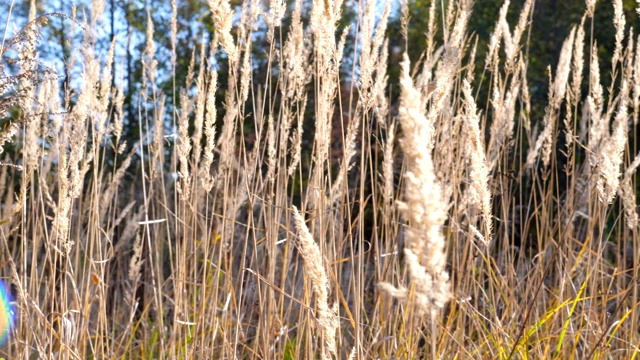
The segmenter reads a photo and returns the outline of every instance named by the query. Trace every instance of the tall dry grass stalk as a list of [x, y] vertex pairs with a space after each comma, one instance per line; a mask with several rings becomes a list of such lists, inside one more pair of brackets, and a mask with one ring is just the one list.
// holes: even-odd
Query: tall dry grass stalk
[[476, 104], [471, 92], [471, 85], [465, 80], [463, 80], [463, 94], [465, 99], [466, 111], [466, 116], [468, 120], [468, 132], [471, 138], [471, 142], [466, 150], [470, 161], [470, 170], [469, 174], [470, 182], [470, 190], [471, 204], [480, 208], [486, 232], [484, 239], [487, 244], [490, 241], [493, 227], [492, 222], [492, 196], [489, 187], [489, 170], [486, 159], [483, 136], [481, 136], [479, 121], [477, 114]]
[[413, 85], [409, 72], [409, 60], [406, 53], [402, 65], [400, 119], [404, 134], [401, 144], [407, 159], [407, 169], [405, 173], [406, 184], [404, 198], [398, 205], [408, 222], [404, 251], [409, 274], [410, 284], [408, 288], [403, 286], [397, 287], [387, 283], [380, 283], [379, 287], [393, 296], [411, 303], [418, 315], [430, 315], [433, 319], [451, 298], [449, 276], [445, 268], [446, 257], [444, 253], [445, 239], [442, 233], [442, 227], [446, 219], [446, 201], [436, 178], [430, 153], [424, 144], [429, 144], [433, 135], [427, 119], [421, 109], [421, 94]]
[[336, 340], [336, 331], [339, 326], [337, 302], [330, 305], [329, 293], [330, 283], [323, 262], [323, 257], [318, 246], [312, 237], [305, 223], [304, 219], [295, 206], [293, 208], [293, 215], [299, 238], [296, 244], [301, 256], [304, 261], [306, 273], [309, 277], [316, 296], [317, 312], [316, 316], [317, 322], [317, 326], [321, 335], [319, 340], [323, 343], [321, 355], [321, 359], [331, 359], [337, 355]]
[[[545, 116], [543, 120], [544, 128], [542, 132], [536, 141], [535, 145], [527, 157], [527, 166], [531, 167], [534, 165], [541, 150], [542, 154], [543, 167], [548, 167], [550, 162], [552, 150], [555, 144], [555, 140], [556, 123], [561, 104], [565, 97], [570, 70], [575, 34], [575, 27], [563, 44], [558, 65], [555, 78], [550, 84], [549, 91], [549, 105], [545, 111]], [[552, 75], [550, 74], [550, 80]]]

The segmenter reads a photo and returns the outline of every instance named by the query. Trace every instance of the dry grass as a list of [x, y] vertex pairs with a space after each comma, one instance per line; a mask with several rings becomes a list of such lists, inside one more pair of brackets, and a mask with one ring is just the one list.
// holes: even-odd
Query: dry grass
[[[123, 79], [111, 84], [115, 43], [104, 55], [96, 52], [96, 36], [104, 4], [95, 0], [88, 22], [72, 19], [73, 27], [85, 35], [68, 67], [82, 64], [69, 89], [60, 89], [55, 71], [42, 67], [35, 48], [46, 19], [32, 12], [29, 24], [14, 34], [6, 32], [0, 52], [0, 116], [13, 119], [0, 133], [0, 144], [11, 146], [0, 166], [0, 276], [10, 289], [15, 319], [0, 357], [29, 359], [143, 358], [176, 359], [372, 359], [411, 358], [502, 359], [636, 358], [640, 339], [639, 285], [640, 237], [636, 200], [636, 131], [640, 100], [640, 45], [626, 24], [621, 1], [614, 1], [615, 50], [611, 69], [601, 74], [597, 49], [588, 30], [595, 18], [593, 0], [565, 41], [556, 68], [550, 72], [547, 112], [532, 117], [527, 76], [527, 36], [533, 1], [527, 1], [515, 25], [507, 22], [508, 0], [500, 13], [484, 59], [476, 59], [477, 43], [466, 31], [473, 4], [469, 1], [431, 2], [424, 57], [412, 64], [405, 55], [399, 84], [389, 83], [387, 26], [392, 8], [365, 1], [351, 30], [337, 27], [344, 6], [340, 1], [246, 2], [235, 11], [225, 0], [208, 0], [215, 29], [213, 38], [195, 42], [188, 77], [169, 95], [158, 90], [158, 63], [150, 14], [142, 60], [143, 79], [135, 105], [140, 141], [126, 144]], [[277, 77], [257, 78], [251, 62], [257, 24], [265, 31], [266, 68]], [[178, 2], [172, 0], [171, 63], [175, 80]], [[490, 93], [490, 111], [477, 110], [478, 86]], [[484, 69], [484, 83], [475, 78], [476, 60]], [[387, 95], [390, 85], [401, 89], [398, 101]], [[341, 71], [347, 58], [356, 61], [350, 71]], [[17, 60], [17, 70], [5, 68], [7, 58]], [[610, 76], [612, 86], [605, 91], [600, 79]], [[219, 53], [228, 73], [218, 73]], [[412, 25], [403, 10], [403, 30]], [[0, 315], [0, 331], [7, 322], [6, 313]]]

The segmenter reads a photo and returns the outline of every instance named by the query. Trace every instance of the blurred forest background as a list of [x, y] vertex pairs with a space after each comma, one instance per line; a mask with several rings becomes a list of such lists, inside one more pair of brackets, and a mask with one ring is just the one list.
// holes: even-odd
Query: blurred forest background
[[[122, 81], [125, 97], [125, 113], [123, 138], [130, 146], [140, 139], [138, 119], [138, 105], [143, 84], [142, 64], [148, 18], [152, 19], [155, 27], [154, 38], [158, 58], [168, 60], [157, 63], [156, 83], [159, 91], [166, 95], [168, 109], [165, 121], [170, 121], [173, 107], [179, 100], [177, 87], [185, 83], [192, 56], [198, 65], [200, 58], [199, 46], [210, 41], [215, 31], [206, 0], [182, 0], [178, 2], [178, 30], [176, 48], [177, 53], [175, 75], [171, 68], [171, 41], [170, 37], [171, 3], [167, 1], [107, 0], [102, 31], [96, 40], [97, 51], [107, 52], [111, 43], [115, 41], [115, 60], [112, 83]], [[534, 123], [542, 119], [547, 98], [548, 80], [547, 67], [556, 68], [562, 42], [568, 35], [573, 24], [580, 23], [585, 7], [584, 0], [536, 0], [534, 6], [530, 38], [536, 41], [526, 41], [529, 62], [527, 66], [532, 108], [531, 118]], [[83, 36], [83, 31], [72, 18], [85, 19], [92, 5], [88, 0], [57, 0], [53, 1], [35, 1], [37, 15], [52, 14], [43, 28], [40, 41], [37, 46], [41, 61], [40, 66], [55, 68], [60, 77], [61, 89], [78, 87], [79, 63], [75, 68], [63, 66], [74, 62], [74, 57]], [[475, 2], [468, 29], [473, 36], [470, 46], [477, 46], [475, 82], [489, 82], [489, 74], [483, 71], [487, 44], [496, 23], [503, 0], [483, 0]], [[614, 45], [613, 8], [611, 1], [601, 0], [596, 3], [595, 21], [598, 25], [592, 31], [599, 48], [601, 73], [607, 74], [611, 67], [610, 60]], [[428, 33], [427, 13], [433, 1], [425, 0], [408, 0], [410, 21], [407, 33], [409, 55], [412, 63], [419, 59], [424, 50]], [[404, 47], [400, 19], [400, 2], [394, 2], [389, 28], [389, 84], [398, 84], [399, 65]], [[0, 0], [0, 26], [6, 27], [4, 37], [10, 37], [23, 26], [28, 18], [31, 0]], [[278, 75], [268, 70], [266, 65], [267, 51], [264, 47], [267, 42], [255, 39], [253, 47], [253, 84], [262, 88]], [[355, 23], [359, 14], [357, 0], [344, 1], [344, 11], [339, 28], [344, 28]], [[206, 59], [218, 72], [218, 89], [227, 89], [226, 62], [218, 59]], [[636, 5], [635, 0], [623, 0], [625, 14], [633, 28], [638, 29], [637, 16], [632, 16]], [[507, 20], [512, 23], [516, 22], [524, 1], [511, 1]], [[487, 93], [478, 93], [478, 108], [485, 113], [491, 111]], [[355, 29], [352, 25], [345, 54], [354, 54], [359, 49], [353, 49]], [[353, 61], [343, 61], [343, 79], [348, 79], [354, 65]], [[348, 99], [354, 87], [347, 82], [341, 85], [342, 98]], [[4, 126], [20, 114], [0, 114], [0, 125]], [[305, 134], [313, 136], [313, 119], [306, 117]], [[284, 39], [290, 20], [286, 12], [281, 29]], [[252, 132], [251, 126], [246, 126], [245, 136], [249, 146]], [[398, 89], [388, 88], [393, 100], [397, 97]], [[604, 88], [608, 89], [610, 76], [603, 76]], [[242, 6], [242, 1], [233, 0], [232, 4], [239, 10]], [[447, 0], [433, 0], [440, 6], [447, 6]], [[266, 25], [264, 31], [255, 31], [256, 36], [266, 36]], [[488, 88], [476, 83], [471, 86], [477, 90]], [[5, 144], [5, 151], [15, 151], [11, 144]], [[224, 108], [220, 103], [219, 120], [223, 118]], [[13, 65], [2, 59], [8, 70]], [[252, 119], [246, 118], [246, 124], [253, 124]], [[217, 101], [222, 102], [223, 96], [217, 96]], [[442, 23], [435, 30], [442, 31]], [[441, 38], [441, 34], [434, 34], [435, 38]], [[73, 103], [74, 98], [64, 99]], [[225, 56], [221, 51], [218, 56]]]

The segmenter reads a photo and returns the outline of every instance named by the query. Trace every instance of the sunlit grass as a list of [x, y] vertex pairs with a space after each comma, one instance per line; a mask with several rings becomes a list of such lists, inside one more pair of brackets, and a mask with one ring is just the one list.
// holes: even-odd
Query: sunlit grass
[[[544, 113], [532, 113], [528, 73], [532, 1], [526, 1], [512, 24], [507, 1], [498, 15], [486, 51], [478, 52], [478, 38], [467, 29], [474, 10], [469, 1], [431, 2], [424, 55], [417, 60], [391, 50], [389, 22], [412, 26], [403, 10], [393, 15], [391, 3], [361, 2], [349, 31], [340, 20], [345, 8], [333, 1], [245, 2], [238, 8], [228, 1], [208, 0], [213, 29], [203, 38], [192, 39], [192, 60], [183, 84], [160, 87], [158, 62], [176, 71], [175, 44], [161, 44], [149, 15], [140, 62], [140, 83], [130, 99], [116, 44], [102, 52], [98, 39], [104, 8], [97, 3], [69, 23], [82, 25], [83, 37], [69, 39], [76, 50], [66, 88], [61, 88], [60, 75], [43, 66], [36, 49], [48, 15], [35, 14], [26, 27], [8, 35], [5, 48], [0, 49], [0, 117], [9, 119], [0, 131], [5, 156], [0, 164], [0, 302], [0, 355], [13, 359], [348, 359], [538, 359], [637, 358], [640, 333], [639, 293], [640, 235], [636, 204], [637, 124], [640, 108], [640, 44], [623, 19], [622, 2], [614, 0], [616, 40], [611, 69], [601, 69], [602, 54], [593, 42], [594, 8], [588, 7], [566, 38], [557, 64], [550, 66], [548, 103], [534, 105]], [[169, 41], [177, 41], [179, 3], [173, 1]], [[401, 68], [399, 82], [389, 80], [389, 69]]]

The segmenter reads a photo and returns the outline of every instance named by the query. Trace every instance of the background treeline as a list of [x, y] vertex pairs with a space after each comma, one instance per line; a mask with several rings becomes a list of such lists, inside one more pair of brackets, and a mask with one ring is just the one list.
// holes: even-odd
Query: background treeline
[[[116, 45], [112, 84], [120, 77], [124, 80], [124, 106], [126, 117], [123, 137], [131, 144], [139, 139], [136, 109], [136, 103], [142, 83], [142, 54], [145, 48], [145, 35], [148, 19], [153, 19], [155, 30], [153, 35], [159, 58], [165, 60], [157, 63], [157, 90], [167, 95], [167, 104], [170, 108], [174, 102], [179, 102], [179, 84], [185, 83], [191, 59], [198, 63], [200, 54], [195, 48], [212, 39], [214, 30], [207, 2], [191, 0], [180, 1], [177, 20], [176, 67], [171, 67], [171, 6], [169, 1], [150, 2], [130, 0], [107, 0], [102, 27], [97, 35], [96, 50], [106, 52], [113, 41]], [[580, 23], [585, 4], [582, 0], [561, 1], [547, 0], [536, 0], [526, 47], [528, 55], [527, 73], [532, 101], [533, 123], [542, 119], [549, 81], [547, 67], [557, 65], [559, 51], [573, 24]], [[61, 89], [78, 84], [73, 81], [80, 69], [66, 67], [83, 35], [82, 29], [74, 26], [70, 17], [74, 12], [79, 19], [89, 15], [90, 1], [63, 1], [54, 3], [35, 0], [37, 14], [58, 13], [66, 16], [50, 16], [47, 25], [43, 27], [42, 36], [37, 46], [43, 65], [55, 67], [60, 75]], [[400, 71], [399, 65], [405, 45], [412, 61], [418, 60], [425, 49], [429, 9], [432, 1], [408, 1], [410, 24], [407, 30], [408, 41], [401, 36], [399, 4], [395, 4], [389, 22], [389, 82], [396, 85]], [[472, 35], [468, 47], [477, 46], [476, 82], [490, 81], [485, 71], [483, 59], [488, 47], [488, 40], [495, 26], [503, 0], [484, 0], [474, 2], [472, 17], [469, 22], [469, 31]], [[613, 52], [615, 30], [612, 23], [613, 7], [611, 1], [597, 1], [593, 39], [597, 42], [602, 71], [611, 68], [609, 55]], [[269, 77], [278, 77], [266, 67], [267, 51], [264, 40], [266, 33], [266, 27], [255, 34], [252, 62], [254, 69], [252, 80], [255, 84], [266, 84]], [[9, 10], [0, 15], [0, 24], [8, 24], [8, 34], [26, 23], [31, 2], [3, 0], [2, 8]], [[357, 1], [352, 0], [344, 2], [344, 13], [337, 28], [342, 29], [350, 25], [350, 40], [354, 37], [354, 25], [359, 15]], [[219, 90], [227, 87], [227, 62], [209, 59], [218, 70]], [[638, 21], [632, 16], [636, 3], [632, 0], [623, 0], [629, 26], [637, 28]], [[522, 10], [523, 1], [511, 1], [508, 13], [508, 21], [514, 23]], [[479, 109], [490, 111], [487, 92], [481, 90], [478, 96]], [[442, 12], [438, 12], [439, 18], [435, 19], [436, 38], [442, 36]], [[344, 61], [341, 68], [345, 75], [351, 73], [354, 61]], [[353, 60], [354, 41], [347, 41], [346, 58]], [[290, 17], [284, 15], [281, 37], [286, 38]], [[399, 88], [392, 85], [388, 89], [393, 98], [397, 98]], [[231, 5], [241, 9], [242, 1], [231, 1]], [[303, 17], [309, 14], [310, 4], [306, 2]], [[603, 77], [603, 85], [608, 88], [609, 77]], [[353, 90], [348, 85], [342, 90]], [[222, 106], [222, 97], [217, 99]], [[313, 128], [307, 123], [308, 131]]]

